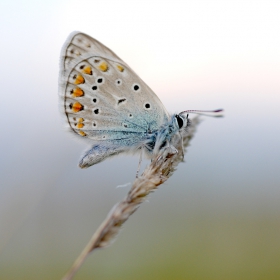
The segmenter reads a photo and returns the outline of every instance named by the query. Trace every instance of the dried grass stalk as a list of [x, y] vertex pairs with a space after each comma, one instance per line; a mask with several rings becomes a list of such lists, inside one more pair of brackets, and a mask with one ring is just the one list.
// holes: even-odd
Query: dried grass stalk
[[62, 280], [71, 280], [86, 258], [94, 249], [107, 247], [119, 231], [123, 223], [137, 210], [141, 203], [145, 201], [147, 197], [152, 191], [156, 190], [158, 186], [166, 181], [172, 174], [175, 170], [178, 164], [183, 160], [184, 150], [189, 145], [190, 141], [194, 135], [196, 128], [200, 121], [198, 116], [191, 120], [191, 121], [183, 138], [183, 147], [182, 145], [182, 137], [174, 137], [172, 140], [172, 145], [164, 148], [156, 155], [154, 155], [150, 164], [144, 171], [140, 177], [135, 180], [127, 196], [120, 202], [114, 206], [106, 218], [96, 231], [87, 245]]

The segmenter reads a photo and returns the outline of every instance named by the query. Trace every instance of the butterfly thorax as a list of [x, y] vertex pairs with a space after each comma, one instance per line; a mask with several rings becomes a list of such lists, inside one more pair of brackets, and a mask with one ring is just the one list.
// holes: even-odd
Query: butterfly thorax
[[169, 144], [174, 136], [175, 135], [180, 133], [180, 131], [186, 128], [188, 124], [188, 119], [183, 116], [174, 114], [169, 122], [162, 125], [159, 129], [147, 134], [147, 139], [145, 142], [145, 147], [149, 154], [150, 153], [156, 153], [165, 146]]

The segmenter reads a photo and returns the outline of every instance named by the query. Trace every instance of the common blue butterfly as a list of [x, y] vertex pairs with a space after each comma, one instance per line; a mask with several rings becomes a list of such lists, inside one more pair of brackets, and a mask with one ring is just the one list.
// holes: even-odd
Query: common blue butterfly
[[[112, 51], [101, 43], [87, 35], [79, 32], [72, 32], [62, 48], [60, 61], [59, 94], [61, 101], [61, 108], [66, 117], [69, 127], [73, 133], [89, 140], [92, 146], [84, 155], [78, 164], [82, 169], [100, 162], [111, 156], [126, 152], [135, 152], [141, 149], [149, 156], [157, 152], [163, 147], [169, 144], [175, 135], [181, 135], [185, 133], [189, 122], [187, 112], [203, 112], [190, 110], [178, 114], [170, 115], [154, 92], [145, 84], [131, 68]], [[221, 110], [209, 111], [212, 112], [220, 112]]]

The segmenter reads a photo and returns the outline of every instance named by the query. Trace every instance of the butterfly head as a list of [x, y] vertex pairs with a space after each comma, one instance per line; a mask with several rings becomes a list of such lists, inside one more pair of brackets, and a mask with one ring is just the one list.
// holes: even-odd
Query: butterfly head
[[222, 116], [223, 109], [218, 109], [216, 110], [187, 110], [182, 112], [178, 114], [173, 115], [172, 120], [172, 125], [178, 129], [179, 131], [186, 128], [190, 123], [190, 121], [188, 117], [190, 112], [195, 114], [216, 117], [222, 117], [223, 115]]
[[188, 115], [184, 115], [180, 113], [181, 114], [176, 114], [174, 115], [172, 120], [174, 127], [175, 127], [179, 130], [183, 129], [187, 127], [189, 123]]

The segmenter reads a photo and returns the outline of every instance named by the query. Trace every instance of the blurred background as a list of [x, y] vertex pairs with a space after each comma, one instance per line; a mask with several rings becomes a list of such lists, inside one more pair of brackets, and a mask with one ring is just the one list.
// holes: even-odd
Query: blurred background
[[119, 156], [82, 171], [77, 165], [83, 151], [88, 148], [88, 144], [77, 140], [64, 130], [65, 125], [59, 112], [57, 92], [60, 50], [69, 33], [76, 30], [89, 34], [116, 52], [156, 93], [171, 113], [192, 109], [225, 109], [225, 118], [204, 118], [200, 125], [182, 164], [171, 178], [154, 193], [126, 223], [113, 245], [90, 256], [74, 279], [195, 279], [240, 279], [269, 280], [280, 279], [280, 132], [279, 128], [280, 82], [280, 2], [271, 0], [259, 1], [201, 1], [129, 1], [122, 0], [84, 1], [34, 1], [0, 1], [1, 66], [1, 121], [0, 172], [1, 177], [0, 198], [0, 280], [25, 279], [60, 279], [87, 243], [112, 206], [125, 196], [129, 189], [115, 187], [133, 181], [139, 158], [135, 156]]

